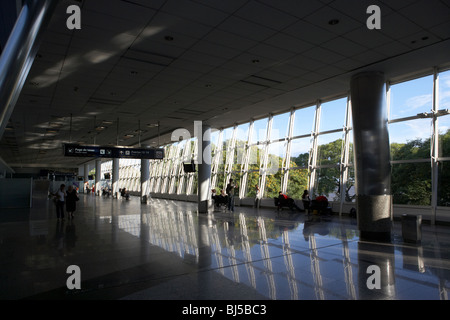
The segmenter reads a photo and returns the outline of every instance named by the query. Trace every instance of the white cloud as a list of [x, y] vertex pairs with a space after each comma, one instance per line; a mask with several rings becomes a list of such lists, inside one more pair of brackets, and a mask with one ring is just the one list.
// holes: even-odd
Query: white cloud
[[406, 107], [413, 110], [429, 105], [431, 111], [432, 98], [432, 94], [426, 94], [424, 95], [416, 96], [408, 99], [406, 102]]

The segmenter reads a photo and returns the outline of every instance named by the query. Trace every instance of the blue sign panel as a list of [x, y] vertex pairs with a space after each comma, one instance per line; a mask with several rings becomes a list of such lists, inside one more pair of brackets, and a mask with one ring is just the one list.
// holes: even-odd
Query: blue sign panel
[[136, 148], [117, 147], [101, 146], [89, 146], [69, 144], [64, 144], [64, 156], [81, 157], [108, 158], [118, 158], [141, 159], [164, 159], [164, 149]]

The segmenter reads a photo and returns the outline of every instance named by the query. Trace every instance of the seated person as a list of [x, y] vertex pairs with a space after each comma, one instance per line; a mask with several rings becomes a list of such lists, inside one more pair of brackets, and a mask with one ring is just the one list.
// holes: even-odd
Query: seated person
[[300, 211], [302, 210], [295, 204], [295, 203], [294, 199], [291, 198], [279, 191], [279, 195], [278, 198], [274, 198], [279, 201], [275, 201], [276, 204], [279, 210], [284, 206], [288, 206], [292, 211], [295, 208]]
[[305, 210], [308, 210], [309, 213], [309, 209], [311, 201], [309, 194], [309, 192], [308, 190], [304, 190], [304, 192], [302, 196], [302, 200], [303, 204]]
[[216, 193], [216, 189], [212, 189], [212, 195], [211, 197], [214, 201], [215, 206], [217, 206], [218, 205], [219, 197]]
[[126, 188], [122, 188], [124, 189], [121, 189], [121, 196], [125, 198], [127, 199], [125, 200], [129, 200], [130, 195], [129, 194], [126, 190]]
[[327, 198], [325, 196], [321, 195], [322, 196], [318, 196], [315, 200], [312, 201], [312, 210], [317, 210], [319, 214], [325, 214], [323, 213], [330, 214], [331, 212], [331, 208], [329, 207], [329, 203]]
[[221, 194], [216, 196], [215, 200], [215, 204], [218, 208], [220, 205], [224, 205], [227, 204], [228, 198], [228, 196], [226, 194], [224, 189], [222, 189], [221, 192]]

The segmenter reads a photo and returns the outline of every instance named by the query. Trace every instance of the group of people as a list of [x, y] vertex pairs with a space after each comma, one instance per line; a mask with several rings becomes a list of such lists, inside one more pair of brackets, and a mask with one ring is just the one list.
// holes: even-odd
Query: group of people
[[69, 220], [74, 218], [74, 214], [76, 210], [76, 203], [79, 199], [76, 189], [75, 190], [71, 184], [68, 188], [66, 192], [65, 188], [65, 184], [61, 184], [59, 188], [56, 193], [52, 194], [54, 196], [54, 200], [56, 205], [56, 212], [58, 220], [64, 220], [64, 209], [67, 211]]
[[123, 189], [119, 189], [119, 190], [121, 197], [126, 198], [124, 199], [129, 200], [130, 196], [129, 192], [125, 189], [127, 188], [121, 188]]
[[221, 194], [219, 195], [216, 194], [216, 189], [212, 189], [212, 199], [214, 200], [214, 204], [217, 208], [221, 205], [225, 205], [229, 211], [234, 212], [234, 196], [235, 190], [238, 186], [235, 184], [233, 179], [230, 179], [229, 183], [227, 185], [225, 190], [223, 189], [221, 190]]
[[[299, 211], [305, 211], [309, 214], [312, 209], [319, 208], [328, 208], [328, 200], [325, 196], [321, 196], [317, 197], [313, 202], [311, 199], [308, 190], [304, 190], [302, 196], [303, 210], [297, 206], [294, 199], [284, 194], [280, 190], [278, 197], [275, 197], [274, 200], [278, 210], [285, 206], [289, 207], [292, 210], [296, 209]], [[221, 188], [221, 193], [217, 194], [216, 189], [212, 189], [212, 198], [216, 207], [220, 207], [222, 205], [227, 206], [228, 211], [234, 212], [234, 196], [235, 190], [238, 186], [235, 184], [233, 179], [231, 179], [227, 185], [225, 190]], [[260, 190], [258, 184], [255, 187], [255, 194], [254, 207], [258, 207], [260, 198]]]

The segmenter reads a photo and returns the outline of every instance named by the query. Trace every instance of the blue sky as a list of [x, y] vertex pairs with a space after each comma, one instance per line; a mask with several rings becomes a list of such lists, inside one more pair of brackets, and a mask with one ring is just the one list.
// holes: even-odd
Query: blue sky
[[[432, 107], [433, 75], [397, 84], [391, 86], [391, 103], [389, 119], [397, 119], [412, 116], [425, 112], [430, 112]], [[409, 121], [389, 124], [390, 142], [405, 143], [410, 140], [431, 138], [431, 119], [418, 119]], [[337, 129], [342, 129], [345, 123], [345, 114], [347, 98], [343, 98], [328, 102], [322, 103], [322, 113], [320, 127], [320, 131], [325, 131]], [[315, 106], [311, 106], [295, 111], [294, 136], [309, 135], [313, 129]], [[450, 109], [450, 71], [440, 73], [439, 92], [439, 109]], [[272, 128], [272, 140], [287, 136], [289, 113], [274, 116]], [[267, 118], [255, 121], [252, 142], [264, 140], [266, 135]], [[296, 156], [301, 153], [307, 153], [312, 145], [309, 137], [293, 141], [292, 155]], [[325, 144], [344, 137], [340, 132], [319, 136], [319, 144]], [[440, 132], [446, 132], [450, 127], [450, 116], [439, 117], [439, 126]], [[245, 139], [248, 134], [248, 122], [238, 127], [237, 139]], [[231, 138], [231, 128], [224, 131], [225, 140]], [[272, 147], [273, 152], [281, 156], [283, 152], [280, 147], [279, 153]], [[217, 132], [212, 138], [217, 137]]]

